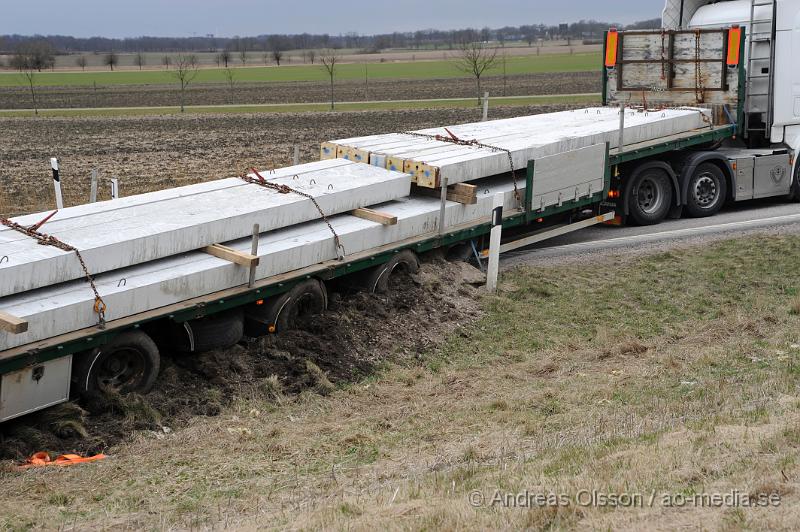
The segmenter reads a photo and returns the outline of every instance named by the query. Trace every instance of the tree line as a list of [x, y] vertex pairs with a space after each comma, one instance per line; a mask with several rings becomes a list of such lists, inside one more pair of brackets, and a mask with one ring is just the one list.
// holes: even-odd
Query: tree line
[[[505, 42], [522, 41], [532, 45], [539, 40], [562, 39], [599, 39], [609, 27], [624, 27], [618, 24], [591, 20], [583, 20], [569, 24], [549, 25], [540, 24], [477, 29], [441, 30], [429, 29], [412, 32], [399, 32], [371, 35], [362, 35], [352, 32], [339, 35], [301, 33], [265, 35], [250, 37], [216, 37], [212, 35], [181, 38], [177, 37], [153, 37], [147, 36], [121, 39], [100, 37], [80, 38], [61, 35], [42, 36], [6, 35], [0, 37], [0, 53], [9, 54], [30, 43], [48, 42], [56, 53], [94, 52], [101, 53], [171, 52], [175, 53], [208, 51], [213, 52], [226, 51], [233, 53], [262, 51], [271, 53], [275, 51], [321, 49], [358, 49], [368, 52], [377, 52], [389, 48], [436, 49], [457, 49], [464, 41], [497, 42], [502, 46]], [[652, 19], [630, 25], [636, 28], [660, 28], [660, 19]]]

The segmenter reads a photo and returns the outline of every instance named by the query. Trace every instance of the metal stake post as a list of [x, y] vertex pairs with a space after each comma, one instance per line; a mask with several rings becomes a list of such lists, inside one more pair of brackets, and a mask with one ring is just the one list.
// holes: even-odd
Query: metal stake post
[[[256, 256], [258, 255], [258, 247], [259, 243], [260, 227], [258, 223], [253, 226], [252, 242], [251, 251], [251, 255]], [[249, 281], [248, 285], [251, 289], [254, 286], [257, 266], [255, 264], [251, 264], [250, 268], [249, 277]]]
[[447, 196], [448, 178], [443, 178], [441, 184], [441, 200], [439, 216], [439, 235], [442, 235], [444, 233], [445, 225], [445, 215]]
[[296, 166], [300, 164], [300, 153], [299, 146], [295, 145], [294, 147], [293, 160], [293, 164]]
[[618, 149], [618, 153], [622, 153], [624, 146], [624, 136], [625, 114], [625, 104], [620, 102], [620, 121], [619, 134]]
[[482, 121], [486, 121], [488, 120], [489, 98], [489, 91], [484, 94], [483, 100], [483, 104]]
[[118, 179], [116, 178], [111, 178], [110, 183], [111, 181], [111, 199], [113, 200], [118, 199], [119, 195], [119, 188]]

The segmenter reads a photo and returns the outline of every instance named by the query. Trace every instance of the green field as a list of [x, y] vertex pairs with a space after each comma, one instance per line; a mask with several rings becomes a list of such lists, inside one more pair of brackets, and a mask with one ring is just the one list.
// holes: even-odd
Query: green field
[[[466, 77], [465, 73], [459, 70], [454, 61], [443, 60], [368, 64], [343, 64], [337, 68], [337, 80], [364, 79], [367, 67], [369, 79], [425, 79]], [[147, 85], [175, 83], [175, 78], [170, 70], [155, 70], [135, 71], [124, 71], [56, 72], [43, 72], [36, 75], [37, 86], [90, 86], [96, 83], [100, 85]], [[579, 72], [599, 69], [600, 54], [584, 53], [571, 55], [561, 54], [513, 57], [507, 59], [506, 70], [508, 75], [559, 72]], [[267, 82], [324, 81], [328, 79], [327, 74], [321, 65], [304, 65], [298, 66], [235, 68], [237, 82]], [[195, 83], [226, 83], [223, 69], [199, 69]], [[0, 73], [0, 87], [24, 86], [26, 82], [19, 73]], [[502, 73], [502, 67], [498, 66], [485, 75], [498, 75]]]

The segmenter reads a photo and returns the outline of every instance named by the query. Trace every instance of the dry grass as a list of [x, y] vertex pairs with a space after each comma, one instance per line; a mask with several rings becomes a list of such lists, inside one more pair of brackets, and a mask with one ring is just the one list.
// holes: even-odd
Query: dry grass
[[[653, 255], [625, 265], [613, 256], [607, 263], [507, 272], [501, 295], [484, 299], [487, 315], [467, 332], [455, 335], [418, 367], [393, 367], [361, 383], [323, 396], [311, 392], [289, 399], [271, 384], [264, 384], [279, 400], [243, 400], [217, 418], [198, 418], [189, 427], [158, 438], [143, 432], [128, 444], [112, 449], [110, 460], [73, 469], [0, 473], [0, 526], [155, 528], [237, 527], [393, 529], [484, 528], [670, 530], [678, 528], [794, 530], [799, 519], [800, 333], [792, 306], [799, 289], [794, 273], [800, 252], [800, 237], [761, 238], [725, 242], [702, 249]], [[489, 500], [497, 493], [563, 494], [570, 500], [593, 488], [605, 493], [655, 494], [655, 504], [631, 509], [570, 505], [523, 508], [469, 505], [470, 493], [477, 490]], [[781, 506], [766, 508], [667, 508], [661, 501], [665, 494], [684, 497], [704, 493], [729, 493], [735, 490], [749, 501], [763, 494], [780, 496]]]

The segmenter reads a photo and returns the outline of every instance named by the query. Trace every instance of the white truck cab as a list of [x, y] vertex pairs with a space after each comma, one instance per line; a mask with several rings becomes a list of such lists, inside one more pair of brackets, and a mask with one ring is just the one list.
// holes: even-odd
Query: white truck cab
[[800, 150], [800, 0], [667, 0], [662, 16], [662, 27], [668, 30], [703, 29], [721, 28], [737, 26], [745, 28], [747, 41], [745, 45], [746, 89], [744, 136], [749, 149], [762, 149], [782, 146], [791, 149], [794, 166], [794, 181], [800, 180], [800, 163], [796, 155]]

